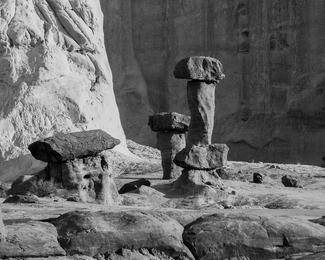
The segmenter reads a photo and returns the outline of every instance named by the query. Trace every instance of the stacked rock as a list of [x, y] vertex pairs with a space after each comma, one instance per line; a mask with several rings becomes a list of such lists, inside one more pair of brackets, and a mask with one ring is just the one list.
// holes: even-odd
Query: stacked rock
[[227, 164], [227, 155], [229, 149], [226, 144], [211, 144], [212, 133], [214, 124], [215, 104], [215, 88], [217, 83], [225, 77], [222, 65], [218, 60], [210, 57], [193, 56], [188, 58], [184, 59], [177, 63], [174, 73], [175, 78], [182, 78], [192, 80], [187, 83], [187, 94], [191, 118], [188, 134], [186, 142], [186, 147], [176, 155], [174, 161], [176, 165], [184, 168], [181, 178], [175, 182], [175, 186], [184, 186], [184, 182], [198, 182], [198, 175], [202, 176], [200, 182], [204, 183], [219, 182], [215, 169], [219, 168]]
[[84, 202], [98, 202], [107, 205], [117, 203], [120, 198], [116, 186], [112, 177], [112, 169], [104, 158], [98, 154], [104, 150], [111, 149], [121, 142], [114, 138], [102, 130], [92, 130], [65, 134], [60, 133], [54, 136], [40, 140], [30, 144], [28, 148], [36, 159], [49, 163], [43, 173], [37, 177], [60, 183], [68, 190], [78, 190], [78, 200]]
[[174, 179], [179, 177], [181, 173], [182, 169], [173, 162], [175, 155], [183, 149], [186, 145], [185, 134], [188, 130], [190, 122], [190, 117], [180, 114], [174, 112], [168, 113], [162, 112], [149, 117], [149, 125], [152, 131], [157, 132], [157, 148], [161, 151], [163, 172], [163, 179]]

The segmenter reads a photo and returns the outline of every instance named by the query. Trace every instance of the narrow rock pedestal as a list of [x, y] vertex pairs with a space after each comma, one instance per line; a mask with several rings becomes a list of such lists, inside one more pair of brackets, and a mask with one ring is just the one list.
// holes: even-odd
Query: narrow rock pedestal
[[159, 113], [149, 117], [149, 122], [148, 124], [151, 128], [151, 130], [157, 132], [157, 148], [161, 151], [163, 172], [163, 179], [175, 179], [180, 176], [182, 169], [173, 162], [176, 154], [180, 151], [186, 146], [185, 133], [187, 132], [190, 121], [190, 117], [173, 112], [171, 113]]
[[173, 183], [173, 187], [187, 195], [200, 194], [211, 197], [218, 201], [226, 196], [225, 188], [220, 178], [216, 172], [217, 169], [227, 164], [227, 155], [229, 149], [226, 144], [211, 144], [214, 123], [215, 105], [215, 88], [217, 83], [224, 78], [222, 64], [217, 60], [210, 57], [194, 56], [182, 60], [176, 64], [174, 75], [177, 78], [184, 78], [192, 80], [187, 83], [187, 94], [189, 107], [191, 114], [191, 121], [185, 147], [175, 156], [174, 163], [184, 169], [181, 176]]

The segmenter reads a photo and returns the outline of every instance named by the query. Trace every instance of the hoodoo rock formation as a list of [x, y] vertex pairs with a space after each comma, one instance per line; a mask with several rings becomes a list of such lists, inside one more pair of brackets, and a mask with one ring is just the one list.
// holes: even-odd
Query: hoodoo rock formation
[[99, 0], [53, 0], [19, 1], [5, 0], [0, 2], [0, 152], [0, 181], [7, 181], [13, 180], [19, 175], [32, 173], [43, 166], [28, 154], [27, 146], [35, 140], [49, 136], [59, 132], [73, 132], [94, 129], [102, 129], [122, 141], [119, 149], [126, 149], [124, 133], [121, 124], [113, 90], [112, 75], [106, 54], [103, 31], [103, 16], [100, 5]]
[[[249, 160], [288, 163], [303, 163], [321, 165], [321, 160], [325, 155], [325, 126], [324, 106], [325, 102], [324, 43], [324, 18], [325, 2], [321, 0], [306, 1], [256, 0], [227, 1], [201, 0], [174, 1], [121, 0], [101, 1], [105, 15], [105, 33], [108, 56], [111, 61], [118, 104], [125, 104], [121, 110], [121, 120], [127, 134], [132, 140], [145, 144], [155, 145], [155, 135], [143, 127], [147, 119], [147, 115], [163, 111], [177, 111], [183, 114], [189, 114], [186, 97], [186, 89], [173, 76], [174, 64], [183, 57], [199, 55], [218, 57], [225, 67], [227, 74], [216, 97], [216, 114], [213, 137], [230, 147], [229, 160]], [[151, 108], [154, 112], [148, 113]]]
[[177, 78], [184, 78], [192, 80], [187, 83], [188, 102], [191, 114], [191, 120], [185, 148], [176, 154], [174, 161], [175, 164], [183, 168], [182, 174], [173, 184], [174, 188], [182, 190], [185, 193], [192, 192], [209, 192], [224, 194], [220, 191], [224, 189], [219, 176], [214, 170], [227, 165], [227, 156], [229, 148], [224, 144], [211, 144], [214, 121], [215, 109], [215, 92], [216, 84], [225, 77], [222, 65], [219, 60], [209, 57], [193, 56], [182, 60], [176, 64], [174, 75]]
[[186, 145], [186, 141], [185, 134], [188, 130], [190, 123], [190, 117], [173, 112], [171, 113], [162, 112], [149, 117], [149, 125], [152, 131], [157, 132], [157, 147], [161, 152], [163, 172], [163, 179], [174, 179], [180, 176], [182, 169], [173, 162], [174, 159], [177, 153], [181, 151]]

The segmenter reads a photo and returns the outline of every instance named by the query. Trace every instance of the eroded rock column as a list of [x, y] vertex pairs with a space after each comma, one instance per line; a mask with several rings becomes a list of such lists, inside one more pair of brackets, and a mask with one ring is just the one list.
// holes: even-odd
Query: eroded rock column
[[157, 148], [161, 151], [163, 172], [163, 179], [174, 179], [179, 177], [181, 173], [182, 169], [173, 162], [174, 159], [177, 153], [181, 151], [186, 145], [186, 139], [185, 134], [188, 130], [190, 122], [190, 117], [173, 112], [171, 113], [159, 113], [149, 117], [149, 121], [148, 125], [150, 126], [151, 130], [157, 132]]
[[[50, 180], [57, 183], [61, 183], [64, 188], [74, 193], [74, 200], [84, 202], [95, 202], [106, 205], [118, 204], [121, 199], [118, 193], [117, 188], [113, 179], [112, 168], [109, 163], [100, 153], [105, 150], [113, 148], [121, 142], [114, 138], [102, 130], [92, 130], [88, 131], [65, 134], [60, 134], [34, 142], [28, 148], [36, 159], [49, 163], [46, 169], [36, 176], [37, 180], [41, 178], [46, 180]], [[33, 181], [32, 178], [27, 181]]]
[[179, 78], [191, 79], [187, 85], [187, 94], [189, 107], [191, 114], [191, 121], [185, 148], [183, 149], [175, 156], [174, 163], [183, 168], [182, 175], [173, 185], [177, 188], [181, 188], [190, 192], [202, 192], [211, 188], [215, 188], [215, 190], [223, 190], [223, 185], [221, 180], [215, 170], [227, 164], [227, 155], [229, 149], [226, 144], [211, 144], [212, 135], [214, 123], [215, 107], [215, 88], [217, 83], [225, 77], [222, 65], [218, 60], [210, 57], [194, 56], [182, 60], [175, 66], [174, 77]]

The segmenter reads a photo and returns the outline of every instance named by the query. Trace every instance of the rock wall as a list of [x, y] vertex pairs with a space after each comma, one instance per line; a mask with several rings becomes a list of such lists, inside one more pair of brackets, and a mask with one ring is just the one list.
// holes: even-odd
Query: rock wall
[[27, 146], [37, 139], [53, 135], [58, 132], [72, 132], [90, 129], [102, 129], [121, 141], [120, 149], [126, 151], [126, 143], [113, 91], [112, 73], [106, 55], [103, 31], [103, 17], [99, 0], [0, 0], [0, 150], [0, 181], [8, 181], [14, 179], [20, 174], [26, 174], [34, 172], [44, 165], [33, 159], [27, 150]]
[[117, 102], [120, 108], [122, 124], [128, 137], [143, 144], [155, 145], [155, 138], [146, 125], [147, 115], [152, 112], [173, 111], [189, 115], [186, 94], [186, 81], [174, 79], [173, 72], [176, 62], [191, 55], [204, 55], [218, 58], [224, 65], [226, 77], [218, 86], [216, 92], [216, 112], [213, 142], [225, 142], [230, 147], [229, 160], [240, 160], [315, 164], [320, 165], [325, 153], [325, 75], [324, 71], [325, 57], [325, 15], [325, 1], [291, 0], [286, 1], [278, 0], [164, 0], [160, 1], [142, 0], [102, 1], [105, 16], [105, 39], [109, 58], [112, 62]]

